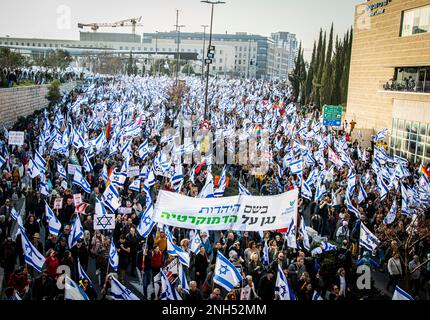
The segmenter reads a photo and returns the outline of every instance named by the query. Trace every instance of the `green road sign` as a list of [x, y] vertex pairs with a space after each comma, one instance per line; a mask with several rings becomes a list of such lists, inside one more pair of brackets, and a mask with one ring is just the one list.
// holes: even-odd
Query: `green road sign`
[[343, 107], [341, 106], [325, 105], [323, 108], [323, 124], [326, 126], [331, 126], [340, 127], [341, 125]]

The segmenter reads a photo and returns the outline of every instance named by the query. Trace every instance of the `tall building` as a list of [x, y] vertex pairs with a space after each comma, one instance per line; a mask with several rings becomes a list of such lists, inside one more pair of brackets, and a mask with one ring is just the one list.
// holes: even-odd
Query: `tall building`
[[391, 153], [402, 156], [414, 161], [428, 163], [430, 159], [430, 0], [373, 0], [357, 6], [355, 18], [346, 119], [357, 121], [356, 128], [379, 130], [385, 128], [390, 129], [389, 144]]

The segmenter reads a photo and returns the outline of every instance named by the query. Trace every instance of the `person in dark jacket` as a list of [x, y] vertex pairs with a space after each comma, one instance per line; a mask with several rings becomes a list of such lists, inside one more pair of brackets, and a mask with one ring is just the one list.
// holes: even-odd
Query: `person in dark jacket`
[[15, 268], [15, 265], [17, 257], [17, 252], [15, 243], [10, 236], [0, 245], [0, 266], [5, 269], [4, 270], [4, 278], [8, 280], [10, 276], [13, 272]]
[[205, 280], [207, 275], [207, 269], [209, 264], [207, 255], [205, 250], [203, 246], [200, 246], [200, 250], [198, 254], [196, 255], [195, 260], [195, 280], [197, 284], [197, 287], [200, 287], [201, 285]]
[[261, 278], [259, 283], [258, 286], [258, 296], [263, 300], [273, 300], [274, 293], [275, 287], [275, 279], [273, 270], [269, 269], [267, 273]]
[[43, 271], [40, 277], [39, 277], [34, 280], [31, 292], [32, 292], [32, 299], [35, 300], [39, 301], [44, 300], [52, 300], [54, 296], [55, 288], [55, 283], [53, 279], [49, 277], [48, 272], [47, 270], [43, 270]]
[[189, 293], [186, 293], [185, 296], [184, 300], [189, 301], [194, 301], [203, 300], [203, 297], [201, 292], [198, 288], [197, 283], [196, 281], [192, 281], [191, 280], [190, 285]]

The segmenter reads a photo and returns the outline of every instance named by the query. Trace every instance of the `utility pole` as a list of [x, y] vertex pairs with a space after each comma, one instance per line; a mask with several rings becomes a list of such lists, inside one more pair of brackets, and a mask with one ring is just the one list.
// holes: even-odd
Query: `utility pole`
[[177, 53], [176, 72], [176, 85], [178, 85], [179, 66], [180, 56], [180, 29], [181, 27], [185, 27], [185, 25], [180, 25], [178, 24], [179, 20], [179, 10], [176, 10], [176, 25], [175, 25], [178, 37], [177, 38]]
[[[213, 15], [214, 5], [217, 4], [225, 4], [225, 2], [221, 1], [215, 1], [203, 0], [200, 2], [204, 3], [211, 4], [211, 20], [210, 25], [209, 46], [209, 51], [212, 45], [212, 35], [213, 19]], [[208, 91], [209, 79], [210, 65], [211, 64], [207, 63], [206, 83], [205, 92], [205, 101], [204, 116], [204, 120], [208, 120]]]
[[202, 59], [202, 69], [201, 73], [202, 73], [201, 80], [203, 83], [204, 77], [204, 73], [205, 57], [205, 47], [206, 31], [206, 27], [207, 29], [208, 25], [201, 25], [204, 29], [203, 38], [203, 42]]

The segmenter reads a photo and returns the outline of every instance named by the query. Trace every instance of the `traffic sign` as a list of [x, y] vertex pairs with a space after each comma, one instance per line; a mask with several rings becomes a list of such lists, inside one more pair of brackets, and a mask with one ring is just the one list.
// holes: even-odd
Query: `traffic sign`
[[328, 126], [340, 127], [341, 126], [343, 106], [325, 105], [323, 108], [323, 125]]

